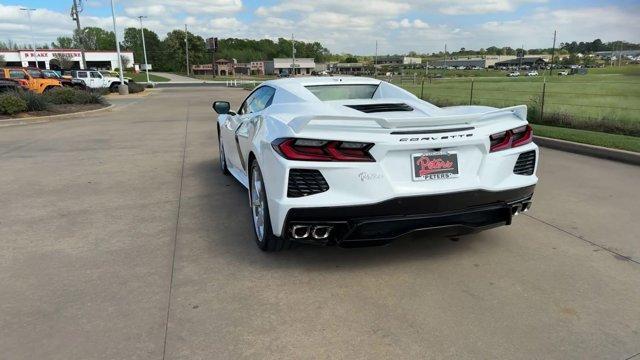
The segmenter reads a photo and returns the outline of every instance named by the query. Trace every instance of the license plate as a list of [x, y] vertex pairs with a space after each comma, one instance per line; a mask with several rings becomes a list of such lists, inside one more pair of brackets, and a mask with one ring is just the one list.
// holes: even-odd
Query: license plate
[[453, 152], [432, 152], [428, 153], [416, 153], [411, 155], [412, 166], [413, 172], [412, 177], [413, 181], [420, 181], [453, 178], [459, 176], [457, 153]]

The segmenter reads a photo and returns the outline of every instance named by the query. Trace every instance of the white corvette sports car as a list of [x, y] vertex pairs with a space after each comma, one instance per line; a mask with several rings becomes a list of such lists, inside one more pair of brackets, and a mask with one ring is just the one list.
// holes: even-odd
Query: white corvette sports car
[[267, 81], [258, 86], [245, 100], [237, 112], [231, 111], [228, 101], [215, 101], [212, 108], [219, 114], [217, 123], [220, 163], [223, 173], [232, 175], [247, 188], [257, 243], [261, 249], [271, 251], [286, 248], [292, 241], [349, 246], [386, 243], [397, 237], [418, 230], [437, 230], [445, 235], [453, 236], [511, 223], [512, 216], [529, 209], [537, 178], [535, 174], [539, 150], [532, 140], [532, 130], [526, 120], [526, 105], [500, 109], [478, 106], [437, 107], [392, 84], [375, 79], [356, 77], [306, 77]]

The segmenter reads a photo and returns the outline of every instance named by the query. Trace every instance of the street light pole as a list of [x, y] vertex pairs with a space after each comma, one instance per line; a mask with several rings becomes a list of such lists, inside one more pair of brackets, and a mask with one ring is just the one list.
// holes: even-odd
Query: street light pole
[[129, 92], [128, 86], [124, 82], [124, 77], [122, 59], [121, 55], [117, 29], [114, 4], [114, 0], [111, 0], [111, 7], [113, 24], [114, 34], [116, 43], [117, 57], [118, 55], [119, 72], [120, 84], [118, 90], [120, 95], [127, 95]]
[[[36, 47], [35, 43], [35, 39], [33, 29], [31, 17], [31, 11], [35, 11], [35, 9], [29, 8], [20, 8], [20, 10], [28, 12], [27, 13], [29, 23], [31, 36], [32, 40], [32, 45], [34, 53], [35, 61], [35, 67], [39, 69], [38, 63], [38, 59]], [[45, 66], [46, 68], [46, 63]]]
[[138, 16], [139, 20], [140, 20], [140, 24], [142, 39], [143, 51], [144, 55], [145, 67], [146, 76], [147, 84], [151, 83], [150, 82], [149, 78], [148, 65], [146, 49], [144, 34], [144, 30], [143, 26], [142, 21], [143, 18], [147, 18], [147, 16]]
[[188, 77], [190, 75], [189, 62], [189, 58], [188, 39], [188, 35], [187, 24], [185, 24], [185, 41], [186, 59], [186, 72]]
[[292, 34], [292, 75], [290, 76], [294, 76], [296, 75], [295, 62], [295, 43], [294, 34]]

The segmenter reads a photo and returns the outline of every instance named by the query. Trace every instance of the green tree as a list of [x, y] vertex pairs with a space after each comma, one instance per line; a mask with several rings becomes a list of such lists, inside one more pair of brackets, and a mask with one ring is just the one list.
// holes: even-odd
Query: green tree
[[72, 37], [64, 36], [61, 36], [57, 37], [56, 41], [51, 43], [51, 47], [55, 49], [68, 49], [76, 47], [78, 47], [78, 44], [74, 44], [74, 41]]
[[[163, 52], [162, 43], [156, 33], [146, 28], [144, 29], [145, 43], [147, 54], [147, 61], [155, 67], [153, 68], [160, 69]], [[124, 40], [122, 44], [124, 48], [133, 51], [135, 60], [139, 63], [144, 63], [144, 58], [141, 33], [139, 28], [126, 28], [124, 34]]]
[[5, 58], [4, 55], [0, 55], [0, 67], [4, 67], [6, 64]]
[[113, 32], [96, 27], [85, 27], [80, 31], [76, 30], [74, 33], [73, 40], [74, 44], [83, 44], [85, 50], [114, 50], [116, 47], [115, 36]]
[[[159, 66], [160, 69], [167, 71], [175, 71], [186, 72], [185, 36], [185, 32], [181, 30], [174, 30], [167, 34], [166, 38], [162, 41], [163, 55], [163, 60]], [[197, 64], [210, 63], [210, 57], [206, 50], [205, 39], [188, 32], [189, 56], [190, 64]]]

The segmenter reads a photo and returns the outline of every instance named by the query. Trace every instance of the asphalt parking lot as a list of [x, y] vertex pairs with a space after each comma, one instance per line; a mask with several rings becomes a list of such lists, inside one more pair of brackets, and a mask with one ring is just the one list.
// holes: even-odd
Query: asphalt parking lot
[[247, 91], [221, 88], [166, 89], [109, 111], [69, 120], [0, 129], [0, 359], [295, 359], [318, 358], [369, 359], [408, 358], [427, 359], [628, 359], [640, 353], [640, 219], [638, 215], [640, 167], [544, 149], [532, 212], [516, 218], [513, 225], [453, 240], [412, 235], [385, 247], [357, 249], [303, 247], [279, 253], [262, 253], [254, 244], [245, 189], [219, 172], [214, 114], [210, 106], [212, 99], [231, 99], [237, 106]]

